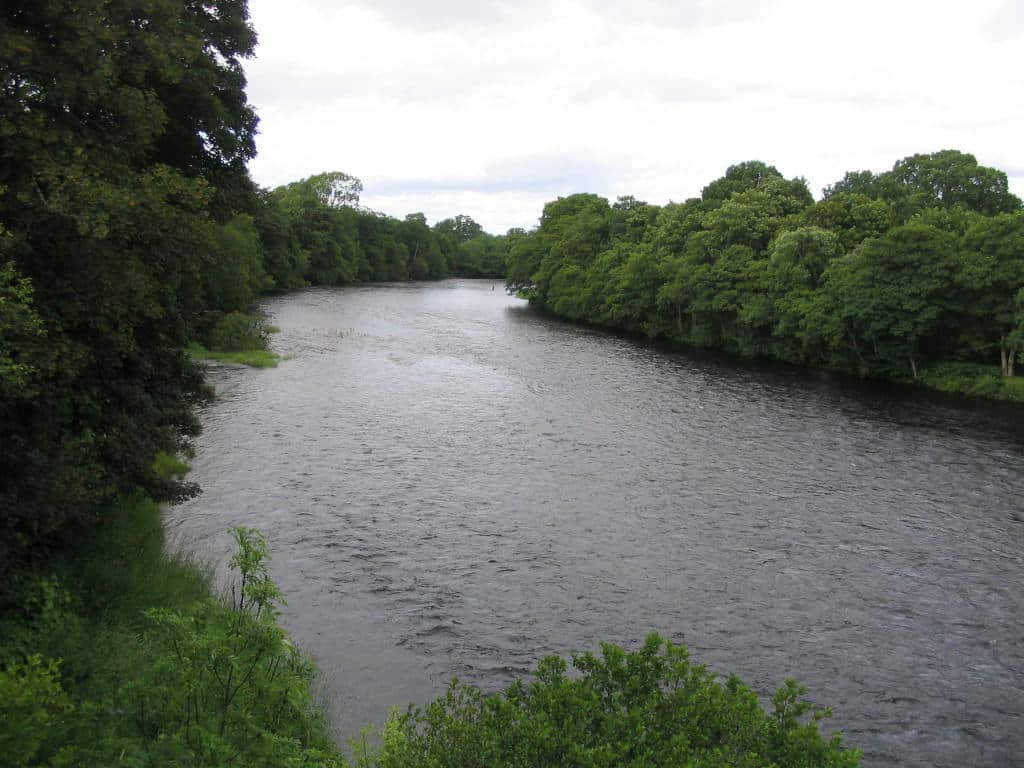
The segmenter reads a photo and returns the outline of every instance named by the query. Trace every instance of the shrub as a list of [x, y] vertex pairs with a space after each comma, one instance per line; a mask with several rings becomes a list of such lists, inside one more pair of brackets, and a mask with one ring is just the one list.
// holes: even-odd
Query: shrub
[[644, 767], [662, 765], [714, 768], [796, 767], [849, 768], [859, 765], [859, 751], [842, 749], [840, 736], [823, 739], [817, 725], [828, 713], [801, 699], [806, 691], [790, 680], [774, 695], [772, 713], [764, 711], [755, 693], [734, 677], [721, 681], [704, 667], [691, 663], [687, 649], [652, 634], [641, 648], [633, 653], [605, 643], [600, 657], [587, 653], [573, 657], [573, 667], [583, 675], [569, 677], [565, 660], [549, 656], [539, 664], [533, 683], [515, 682], [500, 695], [486, 696], [475, 688], [454, 682], [446, 695], [425, 708], [394, 715], [385, 728], [377, 762], [381, 768], [469, 768], [473, 766], [576, 766], [580, 768]]
[[212, 350], [224, 352], [232, 352], [265, 350], [268, 344], [269, 330], [260, 317], [239, 312], [231, 312], [220, 318], [214, 325], [208, 335], [208, 345]]
[[267, 545], [258, 533], [244, 528], [234, 531], [239, 550], [229, 563], [241, 576], [230, 601], [211, 597], [209, 572], [193, 563], [166, 554], [159, 506], [147, 500], [126, 501], [106, 515], [95, 536], [72, 563], [56, 563], [52, 577], [23, 576], [21, 590], [11, 594], [0, 617], [0, 765], [81, 768], [116, 765], [134, 768], [224, 766], [308, 768], [339, 768], [344, 762], [308, 689], [315, 669], [287, 639], [275, 619], [280, 594], [269, 577]]
[[59, 662], [54, 660], [44, 661], [40, 655], [34, 653], [23, 663], [12, 663], [0, 671], [0, 722], [4, 723], [0, 731], [0, 754], [14, 766], [27, 766], [44, 742], [52, 722], [62, 713], [71, 709], [70, 701], [62, 689], [59, 679]]
[[131, 710], [151, 764], [278, 766], [341, 766], [340, 757], [323, 737], [322, 715], [308, 692], [315, 668], [291, 643], [276, 621], [277, 605], [284, 599], [269, 575], [267, 545], [262, 535], [253, 529], [237, 528], [231, 530], [239, 548], [229, 564], [241, 575], [240, 585], [233, 589], [230, 607], [211, 597], [186, 610], [152, 609], [147, 614], [153, 625], [151, 639], [160, 651], [149, 672], [130, 689]]

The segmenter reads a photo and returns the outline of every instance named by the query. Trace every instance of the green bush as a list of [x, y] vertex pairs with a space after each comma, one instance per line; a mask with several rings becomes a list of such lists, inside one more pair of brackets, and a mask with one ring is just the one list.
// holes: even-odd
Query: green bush
[[313, 738], [324, 731], [321, 714], [308, 692], [315, 672], [311, 663], [292, 645], [276, 621], [276, 605], [284, 599], [269, 575], [267, 545], [259, 531], [237, 527], [232, 531], [239, 548], [229, 565], [242, 577], [229, 607], [212, 598], [198, 602], [187, 611], [155, 609], [146, 612], [154, 627], [150, 638], [159, 652], [152, 666], [131, 688], [128, 697], [150, 761], [156, 764], [275, 766], [342, 765], [328, 741]]
[[1024, 377], [1003, 377], [998, 366], [972, 363], [944, 363], [934, 365], [922, 372], [920, 381], [927, 387], [936, 390], [990, 399], [1024, 402]]
[[19, 590], [8, 593], [0, 615], [0, 764], [75, 768], [109, 766], [154, 767], [287, 766], [291, 768], [336, 768], [344, 764], [308, 688], [315, 669], [288, 640], [274, 618], [281, 595], [269, 578], [266, 544], [257, 532], [241, 529], [234, 532], [240, 548], [230, 564], [241, 576], [230, 601], [213, 598], [209, 570], [180, 557], [168, 556], [157, 503], [128, 499], [106, 513], [95, 532], [72, 561], [55, 561], [48, 576], [21, 574]]
[[600, 657], [587, 653], [573, 657], [573, 667], [582, 675], [569, 677], [566, 662], [554, 656], [540, 662], [533, 683], [515, 682], [500, 695], [486, 696], [471, 686], [453, 683], [446, 695], [423, 709], [392, 716], [384, 730], [382, 745], [375, 759], [362, 762], [382, 768], [435, 768], [575, 766], [579, 768], [645, 768], [658, 765], [697, 768], [811, 768], [851, 768], [860, 764], [860, 752], [842, 749], [840, 736], [823, 739], [817, 726], [830, 711], [818, 710], [801, 698], [806, 691], [790, 680], [774, 695], [772, 712], [764, 711], [755, 693], [734, 677], [721, 681], [704, 667], [691, 663], [687, 649], [652, 634], [638, 651], [630, 652], [605, 643]]
[[269, 337], [269, 330], [260, 317], [240, 312], [230, 312], [219, 319], [208, 333], [207, 344], [212, 350], [220, 352], [234, 352], [266, 350]]
[[0, 720], [3, 724], [0, 734], [0, 754], [14, 766], [28, 766], [46, 738], [47, 732], [54, 720], [72, 708], [70, 700], [61, 687], [59, 676], [59, 661], [45, 660], [38, 654], [33, 654], [23, 663], [11, 663], [4, 669], [0, 669]]

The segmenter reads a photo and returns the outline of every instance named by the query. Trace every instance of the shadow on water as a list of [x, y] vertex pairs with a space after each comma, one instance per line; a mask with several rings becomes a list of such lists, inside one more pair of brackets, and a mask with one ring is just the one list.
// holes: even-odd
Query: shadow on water
[[894, 426], [945, 430], [957, 428], [956, 423], [969, 413], [973, 418], [973, 426], [990, 432], [998, 439], [1024, 446], [1024, 404], [974, 398], [878, 380], [866, 379], [843, 373], [799, 366], [780, 361], [739, 357], [715, 350], [682, 347], [666, 340], [571, 322], [540, 310], [525, 303], [505, 308], [510, 322], [541, 327], [564, 326], [567, 330], [649, 351], [653, 357], [675, 362], [679, 370], [699, 370], [712, 377], [734, 379], [755, 387], [766, 395], [790, 395], [796, 388], [822, 406], [852, 411], [862, 416], [865, 407], [873, 411], [880, 422]]

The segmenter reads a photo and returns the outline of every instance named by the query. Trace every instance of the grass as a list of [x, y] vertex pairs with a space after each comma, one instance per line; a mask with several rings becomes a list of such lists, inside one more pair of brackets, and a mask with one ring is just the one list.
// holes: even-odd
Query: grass
[[209, 349], [197, 343], [193, 343], [186, 348], [188, 353], [193, 359], [214, 361], [226, 363], [244, 365], [259, 368], [276, 368], [281, 359], [279, 355], [268, 350], [221, 351]]
[[989, 366], [970, 363], [945, 363], [932, 366], [921, 372], [920, 383], [930, 389], [973, 397], [1016, 402], [1024, 402], [1024, 377], [1020, 376], [1009, 378], [1001, 376], [998, 366]]

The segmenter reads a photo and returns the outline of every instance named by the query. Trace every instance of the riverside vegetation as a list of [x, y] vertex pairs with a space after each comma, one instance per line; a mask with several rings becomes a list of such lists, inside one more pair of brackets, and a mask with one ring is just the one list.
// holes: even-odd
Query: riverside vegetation
[[750, 357], [762, 357], [985, 397], [1024, 401], [1024, 381], [1013, 374], [1024, 349], [1024, 213], [1020, 199], [1009, 193], [1005, 173], [980, 165], [972, 155], [950, 150], [904, 158], [886, 173], [853, 172], [825, 190], [823, 199], [815, 202], [802, 178], [787, 179], [775, 168], [760, 162], [739, 163], [704, 188], [701, 197], [657, 207], [626, 196], [613, 203], [593, 194], [572, 195], [546, 204], [538, 229], [514, 241], [508, 259], [508, 286], [537, 305], [561, 317]]
[[[961, 382], [962, 368], [936, 369], [931, 363], [975, 364], [1001, 350], [1006, 374], [1020, 345], [1019, 202], [1007, 194], [1005, 176], [955, 152], [929, 156], [893, 176], [851, 175], [816, 204], [803, 185], [757, 163], [736, 166], [695, 201], [659, 208], [626, 198], [613, 204], [585, 194], [549, 203], [537, 231], [490, 236], [465, 215], [428, 226], [421, 213], [398, 220], [359, 207], [360, 182], [344, 173], [325, 173], [272, 190], [258, 189], [248, 175], [258, 117], [247, 102], [242, 64], [257, 43], [244, 0], [150, 0], [141, 4], [12, 0], [0, 10], [0, 571], [0, 755], [14, 765], [337, 765], [343, 763], [308, 692], [313, 668], [288, 642], [273, 618], [280, 596], [267, 577], [265, 545], [255, 531], [237, 530], [239, 587], [233, 601], [215, 598], [205, 569], [165, 553], [158, 505], [197, 493], [176, 463], [200, 428], [195, 408], [209, 395], [196, 355], [265, 352], [267, 329], [250, 313], [258, 295], [309, 285], [503, 274], [539, 304], [565, 316], [697, 343], [886, 375]], [[738, 680], [718, 680], [655, 637], [632, 654], [608, 646], [601, 657], [578, 657], [579, 676], [569, 676], [560, 660], [543, 661], [534, 681], [489, 698], [461, 685], [421, 712], [395, 716], [386, 726], [381, 751], [356, 755], [357, 763], [387, 765], [564, 764], [851, 765], [857, 754], [819, 736], [817, 717], [788, 683], [768, 713]], [[938, 170], [950, 164], [969, 173], [946, 187]], [[1006, 377], [991, 377], [993, 393], [1002, 394]], [[772, 300], [757, 301], [759, 284]]]

